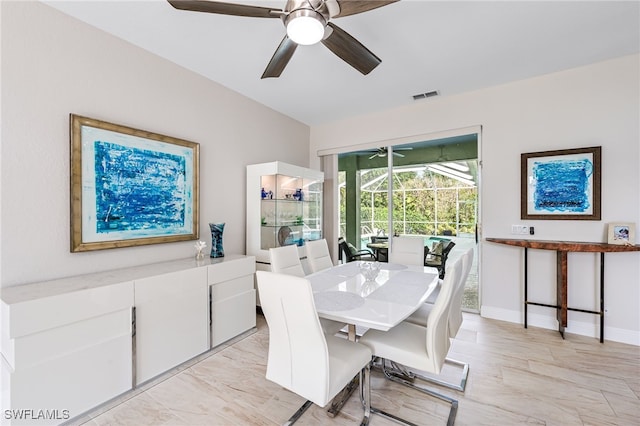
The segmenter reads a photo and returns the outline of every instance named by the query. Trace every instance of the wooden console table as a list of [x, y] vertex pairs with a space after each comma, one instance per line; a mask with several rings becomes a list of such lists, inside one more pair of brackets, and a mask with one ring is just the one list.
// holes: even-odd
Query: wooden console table
[[[524, 248], [524, 327], [527, 328], [527, 305], [532, 305], [556, 308], [560, 334], [564, 339], [564, 330], [567, 325], [567, 311], [573, 311], [595, 314], [600, 316], [600, 342], [604, 343], [604, 253], [611, 252], [623, 252], [640, 251], [640, 245], [615, 245], [604, 243], [581, 242], [547, 241], [516, 239], [486, 238], [486, 241]], [[567, 252], [587, 252], [600, 253], [600, 304], [599, 311], [593, 311], [567, 307]], [[556, 284], [557, 296], [556, 305], [546, 304], [528, 301], [527, 274], [527, 248], [546, 250], [555, 250], [557, 255], [557, 279]]]

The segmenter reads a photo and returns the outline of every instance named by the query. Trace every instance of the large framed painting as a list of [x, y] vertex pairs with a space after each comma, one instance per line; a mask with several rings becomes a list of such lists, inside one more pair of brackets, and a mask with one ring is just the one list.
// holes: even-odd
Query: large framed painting
[[199, 144], [184, 140], [71, 114], [70, 118], [71, 162], [71, 251], [76, 252], [199, 239]]
[[584, 148], [527, 153], [521, 154], [521, 219], [568, 220], [601, 220], [601, 146]]

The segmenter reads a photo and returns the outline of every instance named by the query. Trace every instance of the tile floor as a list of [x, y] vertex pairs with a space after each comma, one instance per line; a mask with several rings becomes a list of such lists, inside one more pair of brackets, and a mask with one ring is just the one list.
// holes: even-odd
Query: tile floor
[[[612, 342], [599, 343], [597, 339], [568, 334], [564, 341], [556, 331], [534, 328], [525, 329], [520, 325], [485, 319], [473, 314], [465, 314], [465, 320], [450, 352], [450, 357], [471, 363], [466, 393], [446, 390], [441, 391], [460, 400], [456, 425], [640, 425], [640, 347]], [[91, 426], [108, 425], [281, 425], [304, 401], [298, 396], [265, 379], [268, 332], [263, 316], [258, 315], [257, 331], [250, 333], [169, 373], [149, 384], [71, 423]], [[374, 405], [419, 424], [445, 424], [449, 407], [401, 385], [390, 382], [374, 372], [372, 376], [372, 401]], [[297, 424], [303, 425], [355, 425], [361, 420], [362, 410], [355, 393], [338, 416], [330, 419], [322, 408], [312, 406]], [[372, 416], [372, 426], [397, 424], [378, 416]], [[457, 372], [446, 367], [445, 375], [454, 376]]]

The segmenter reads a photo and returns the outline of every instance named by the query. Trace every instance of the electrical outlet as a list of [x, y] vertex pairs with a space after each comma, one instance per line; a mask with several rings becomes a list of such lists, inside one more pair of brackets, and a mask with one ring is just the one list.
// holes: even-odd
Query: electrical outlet
[[529, 234], [529, 227], [524, 225], [512, 225], [511, 228], [511, 234], [518, 235], [525, 235]]

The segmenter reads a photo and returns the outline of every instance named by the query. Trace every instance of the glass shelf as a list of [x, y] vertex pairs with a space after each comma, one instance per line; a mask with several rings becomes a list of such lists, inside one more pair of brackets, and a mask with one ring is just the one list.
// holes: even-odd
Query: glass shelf
[[272, 198], [262, 198], [260, 203], [261, 211], [261, 249], [267, 250], [269, 248], [295, 244], [301, 246], [307, 241], [321, 238], [321, 200], [322, 182], [318, 182], [302, 177], [295, 177], [282, 174], [261, 175], [261, 194]]

